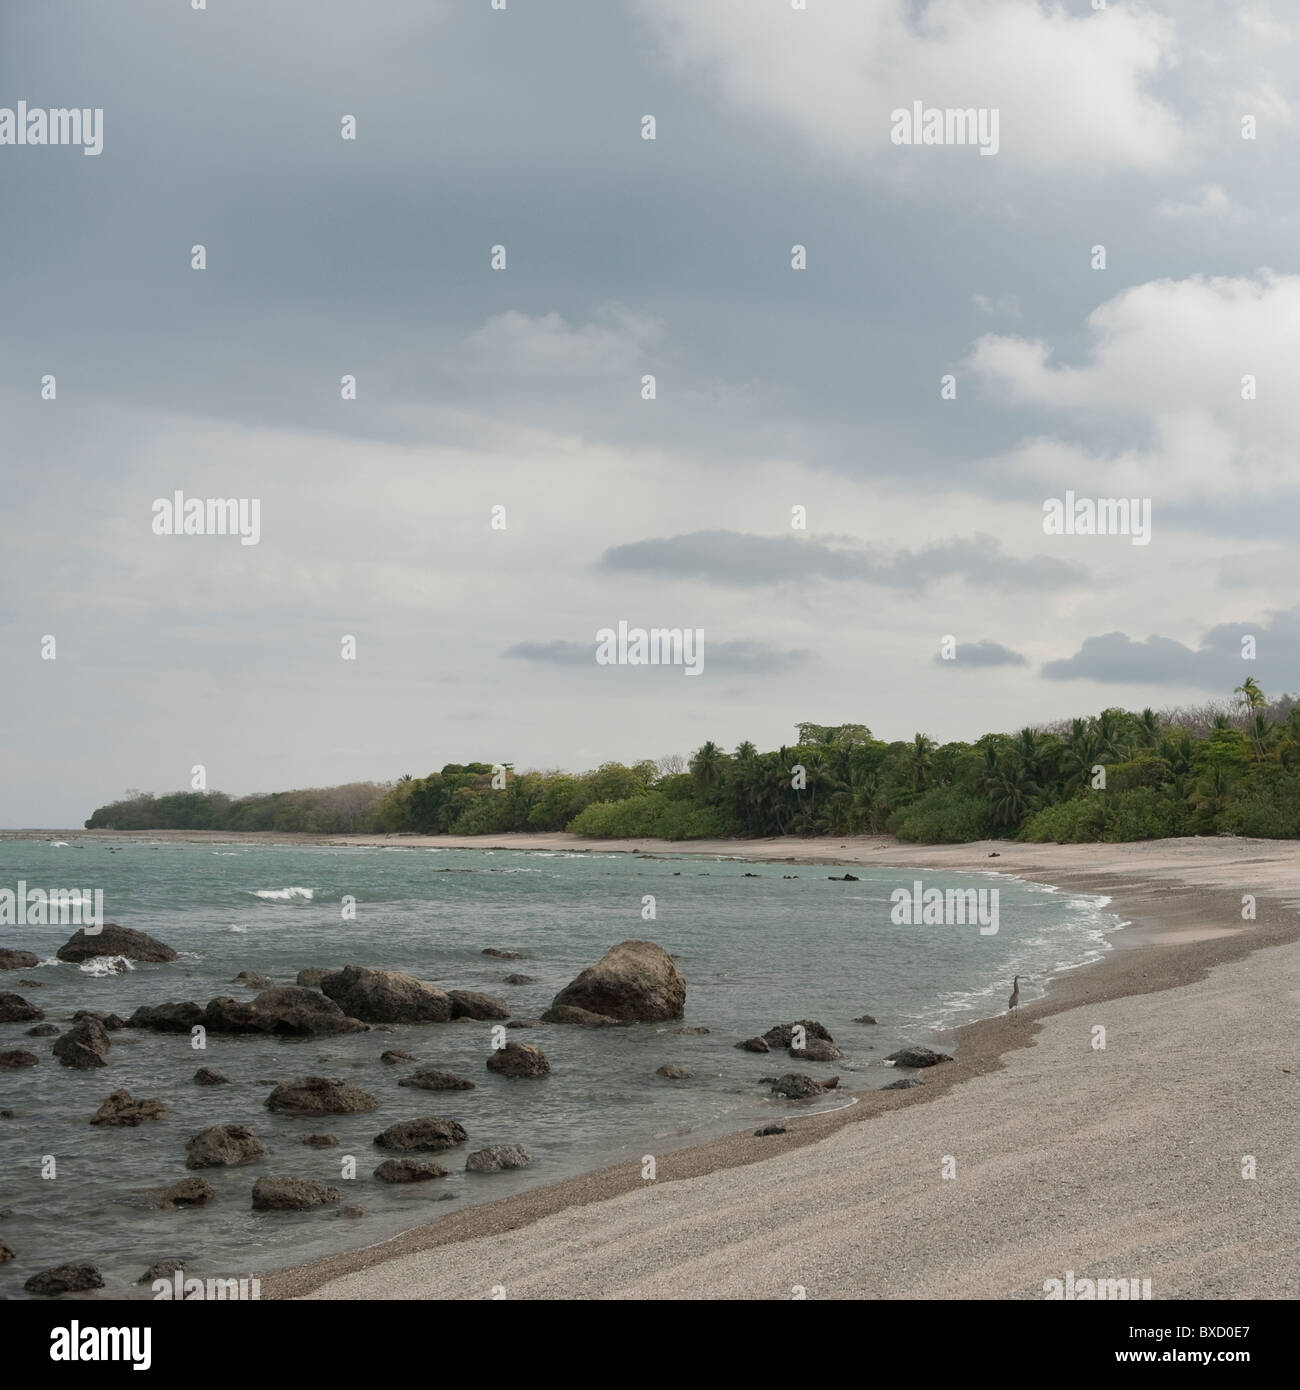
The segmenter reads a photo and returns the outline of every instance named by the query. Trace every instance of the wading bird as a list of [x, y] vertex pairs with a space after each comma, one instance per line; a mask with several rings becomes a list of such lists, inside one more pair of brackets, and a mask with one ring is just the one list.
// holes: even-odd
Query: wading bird
[[1013, 982], [1013, 991], [1010, 997], [1008, 1006], [1011, 1013], [1017, 1013], [1020, 1001], [1019, 982], [1020, 976], [1016, 975]]

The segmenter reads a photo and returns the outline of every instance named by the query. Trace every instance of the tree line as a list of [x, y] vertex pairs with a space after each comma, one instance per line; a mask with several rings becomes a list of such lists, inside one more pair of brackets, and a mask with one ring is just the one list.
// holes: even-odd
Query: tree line
[[1111, 707], [1094, 716], [942, 745], [918, 732], [911, 741], [878, 741], [865, 724], [798, 724], [794, 743], [763, 753], [746, 740], [729, 753], [709, 740], [688, 761], [678, 756], [629, 764], [607, 763], [589, 772], [517, 771], [510, 764], [450, 764], [424, 777], [236, 798], [217, 793], [133, 794], [93, 812], [86, 828], [254, 830], [481, 835], [517, 831], [560, 831], [605, 838], [656, 837], [670, 839], [883, 833], [922, 843], [956, 843], [992, 837], [1054, 842], [1130, 840], [1219, 833], [1275, 838], [1300, 838], [1300, 696], [1270, 701], [1249, 677], [1226, 703], [1191, 709], [1133, 712]]

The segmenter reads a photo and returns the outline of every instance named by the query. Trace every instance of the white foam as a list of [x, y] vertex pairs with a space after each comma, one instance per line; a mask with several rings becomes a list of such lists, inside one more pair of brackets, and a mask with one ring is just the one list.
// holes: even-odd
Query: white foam
[[312, 889], [297, 886], [278, 889], [253, 890], [253, 895], [266, 900], [289, 901], [295, 899], [309, 901], [313, 899], [314, 893]]
[[134, 965], [123, 955], [94, 957], [80, 964], [79, 971], [95, 976], [103, 976], [121, 974], [135, 969]]

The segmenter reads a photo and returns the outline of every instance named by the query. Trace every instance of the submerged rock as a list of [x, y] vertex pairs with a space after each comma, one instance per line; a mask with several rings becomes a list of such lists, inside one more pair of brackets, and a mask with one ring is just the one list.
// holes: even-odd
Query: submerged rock
[[855, 1018], [852, 1022], [865, 1025], [877, 1025], [876, 1018], [868, 1014], [864, 1014]]
[[85, 929], [79, 929], [56, 953], [57, 958], [67, 962], [78, 963], [98, 957], [122, 956], [129, 960], [151, 963], [162, 963], [177, 960], [179, 953], [147, 933], [106, 922], [102, 928], [88, 935]]
[[0, 1264], [8, 1262], [15, 1258], [15, 1253], [12, 1248], [4, 1240], [0, 1240]]
[[16, 1070], [38, 1065], [39, 1061], [38, 1057], [34, 1054], [24, 1050], [11, 1050], [0, 1053], [0, 1071]]
[[337, 1188], [318, 1181], [289, 1177], [263, 1176], [257, 1180], [252, 1190], [252, 1206], [254, 1210], [265, 1211], [279, 1210], [302, 1211], [341, 1201], [342, 1192]]
[[185, 1166], [190, 1169], [240, 1166], [268, 1157], [268, 1150], [249, 1127], [242, 1125], [219, 1125], [210, 1127], [191, 1137], [186, 1143], [187, 1157]]
[[407, 1061], [414, 1061], [418, 1060], [414, 1055], [407, 1052], [395, 1049], [391, 1049], [383, 1052], [380, 1060], [385, 1063], [392, 1064]]
[[325, 976], [321, 983], [322, 991], [351, 1017], [374, 1023], [446, 1022], [452, 1017], [452, 1000], [442, 990], [400, 972], [371, 969], [349, 965], [342, 970]]
[[822, 1093], [822, 1086], [806, 1074], [786, 1073], [772, 1083], [772, 1091], [790, 1099], [799, 1099], [808, 1098]]
[[163, 1188], [139, 1190], [136, 1194], [148, 1200], [149, 1204], [161, 1209], [183, 1208], [203, 1205], [215, 1195], [215, 1191], [206, 1180], [199, 1178], [187, 1178]]
[[789, 1048], [793, 1040], [795, 1027], [803, 1027], [806, 1039], [819, 1039], [832, 1044], [834, 1039], [826, 1028], [815, 1020], [803, 1019], [793, 1023], [777, 1025], [767, 1031], [763, 1036], [771, 1048]]
[[268, 976], [260, 972], [243, 970], [230, 982], [261, 990], [269, 989], [274, 987], [274, 981]]
[[526, 985], [534, 982], [534, 978], [523, 974], [513, 973], [504, 977], [503, 982], [512, 985]]
[[414, 1073], [398, 1081], [399, 1086], [440, 1091], [475, 1089], [475, 1083], [454, 1074], [432, 1069], [426, 1069]]
[[0, 970], [11, 970], [37, 967], [40, 962], [40, 958], [32, 952], [16, 949], [0, 948]]
[[685, 1026], [675, 1030], [678, 1035], [689, 1036], [702, 1036], [711, 1034], [711, 1029], [705, 1026]]
[[395, 1159], [388, 1159], [379, 1164], [372, 1173], [374, 1177], [385, 1182], [397, 1184], [406, 1184], [430, 1180], [447, 1176], [447, 1170], [431, 1160]]
[[337, 1078], [306, 1077], [277, 1085], [264, 1104], [270, 1110], [291, 1115], [310, 1116], [328, 1114], [368, 1113], [380, 1109], [380, 1100], [351, 1083]]
[[36, 1037], [56, 1036], [60, 1033], [60, 1029], [52, 1023], [47, 1023], [38, 1024], [31, 1028], [26, 1030], [26, 1036]]
[[673, 1063], [665, 1063], [657, 1069], [655, 1074], [668, 1079], [681, 1080], [691, 1079], [696, 1075], [692, 1069]]
[[626, 1022], [671, 1020], [683, 1018], [686, 989], [685, 980], [667, 952], [654, 943], [635, 939], [622, 942], [611, 948], [595, 965], [584, 970], [553, 998], [552, 1008], [571, 1005]]
[[470, 1154], [466, 1161], [466, 1171], [481, 1172], [493, 1172], [523, 1168], [530, 1165], [532, 1161], [531, 1157], [520, 1144], [503, 1144], [489, 1147]]
[[207, 1086], [226, 1084], [231, 1084], [230, 1079], [218, 1070], [207, 1066], [198, 1069], [193, 1076], [193, 1081], [197, 1084]]
[[571, 1005], [558, 1005], [547, 1009], [541, 1016], [541, 1023], [574, 1025], [592, 1027], [629, 1026], [625, 1023], [608, 1015], [594, 1013], [587, 1009]]
[[160, 1119], [165, 1113], [165, 1106], [160, 1099], [148, 1099], [134, 1100], [125, 1088], [114, 1091], [106, 1098], [90, 1121], [92, 1125], [135, 1127], [147, 1119]]
[[166, 1032], [188, 1032], [196, 1025], [204, 1023], [204, 1010], [194, 1001], [180, 1002], [138, 1007], [127, 1021], [127, 1027]]
[[397, 1123], [390, 1126], [374, 1138], [373, 1143], [378, 1147], [399, 1152], [441, 1152], [467, 1141], [467, 1132], [457, 1121], [439, 1117], [427, 1117]]
[[185, 1269], [187, 1262], [185, 1258], [178, 1257], [160, 1261], [149, 1267], [136, 1282], [140, 1284], [149, 1284], [160, 1279], [171, 1279], [174, 1274]]
[[904, 1048], [887, 1056], [885, 1060], [893, 1062], [898, 1066], [913, 1068], [925, 1068], [952, 1060], [951, 1056], [923, 1046]]
[[517, 960], [525, 958], [522, 953], [502, 950], [495, 948], [484, 948], [480, 954], [498, 959], [509, 960]]
[[97, 1269], [90, 1265], [64, 1265], [45, 1270], [31, 1276], [24, 1284], [25, 1291], [36, 1295], [50, 1297], [72, 1292], [82, 1292], [105, 1287], [104, 1281]]
[[331, 1134], [310, 1134], [301, 1137], [299, 1141], [303, 1145], [320, 1148], [333, 1147], [339, 1144], [338, 1136]]
[[509, 1077], [524, 1078], [536, 1078], [549, 1074], [550, 1068], [548, 1060], [541, 1049], [527, 1044], [507, 1043], [503, 1048], [493, 1051], [486, 1063], [487, 1069]]
[[97, 1019], [109, 1032], [121, 1030], [126, 1027], [126, 1022], [114, 1013], [106, 1013], [90, 1010], [80, 1010], [73, 1014], [73, 1021], [78, 1022], [88, 1018]]
[[52, 1046], [52, 1052], [63, 1065], [78, 1069], [88, 1069], [106, 1065], [110, 1042], [107, 1030], [97, 1019], [87, 1018], [77, 1023], [66, 1033], [57, 1038]]
[[0, 998], [0, 1023], [35, 1022], [45, 1018], [44, 1011], [16, 993], [1, 993]]
[[754, 1053], [767, 1053], [771, 1050], [766, 1040], [762, 1037], [753, 1037], [735, 1044], [735, 1048]]

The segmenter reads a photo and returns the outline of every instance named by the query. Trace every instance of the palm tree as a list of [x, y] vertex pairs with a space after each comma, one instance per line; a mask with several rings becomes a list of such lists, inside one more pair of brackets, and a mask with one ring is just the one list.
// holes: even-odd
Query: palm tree
[[1247, 731], [1255, 748], [1257, 761], [1263, 761], [1264, 743], [1269, 727], [1266, 715], [1261, 712], [1267, 708], [1267, 699], [1253, 677], [1247, 677], [1241, 686], [1235, 688], [1234, 693], [1237, 697], [1238, 708], [1247, 716]]
[[932, 757], [935, 747], [934, 741], [917, 731], [907, 753], [910, 766], [913, 791], [920, 793], [926, 789], [932, 767]]
[[711, 739], [705, 743], [694, 755], [690, 763], [690, 771], [702, 788], [711, 789], [717, 785], [721, 778], [724, 765], [725, 755]]
[[1150, 748], [1155, 746], [1159, 740], [1161, 729], [1161, 719], [1151, 708], [1147, 707], [1136, 717], [1134, 724], [1136, 739], [1139, 745], [1144, 748]]

